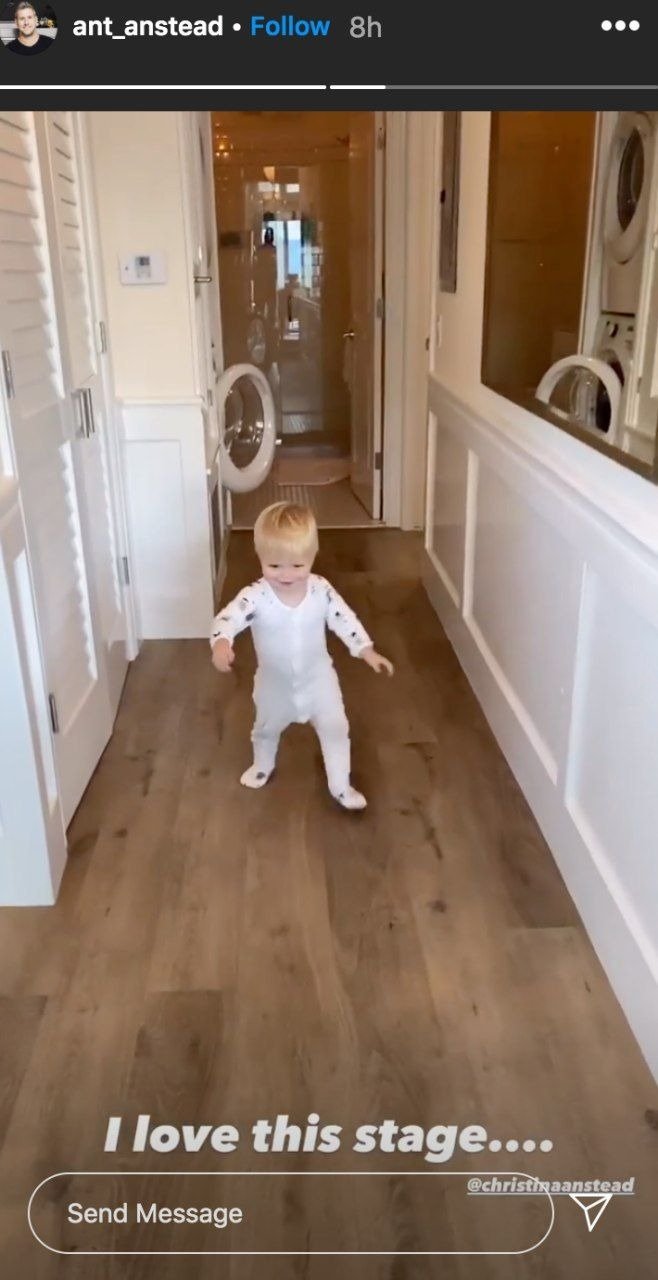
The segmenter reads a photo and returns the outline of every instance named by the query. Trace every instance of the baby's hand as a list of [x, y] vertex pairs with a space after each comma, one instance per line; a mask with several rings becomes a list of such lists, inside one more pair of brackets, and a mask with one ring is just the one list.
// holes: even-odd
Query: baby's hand
[[234, 660], [234, 651], [230, 642], [224, 638], [219, 638], [212, 647], [212, 662], [216, 669], [222, 673], [229, 673]]
[[371, 646], [363, 651], [361, 654], [362, 659], [378, 673], [385, 670], [390, 677], [394, 674], [394, 669], [393, 665], [387, 658], [380, 654]]

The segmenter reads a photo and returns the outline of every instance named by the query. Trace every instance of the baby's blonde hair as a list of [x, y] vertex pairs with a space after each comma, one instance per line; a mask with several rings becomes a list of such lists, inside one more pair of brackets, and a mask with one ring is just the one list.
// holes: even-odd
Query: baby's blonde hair
[[278, 553], [298, 556], [304, 560], [314, 560], [318, 550], [318, 532], [315, 518], [310, 508], [302, 505], [283, 501], [270, 505], [259, 514], [254, 527], [254, 544], [259, 559], [264, 562]]

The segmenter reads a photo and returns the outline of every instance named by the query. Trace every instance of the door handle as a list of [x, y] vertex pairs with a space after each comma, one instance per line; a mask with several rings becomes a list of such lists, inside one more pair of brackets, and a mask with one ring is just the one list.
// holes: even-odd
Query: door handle
[[347, 331], [342, 334], [343, 339], [355, 339], [355, 330], [352, 329]]
[[78, 410], [78, 436], [87, 440], [90, 436], [96, 434], [96, 423], [93, 419], [93, 401], [90, 388], [86, 387], [82, 387], [73, 393], [73, 397], [76, 402]]
[[213, 278], [212, 275], [197, 275], [195, 274], [193, 278], [195, 284], [207, 283], [211, 283]]
[[75, 408], [76, 424], [76, 435], [78, 439], [86, 438], [88, 434], [87, 427], [87, 416], [84, 401], [84, 393], [81, 389], [73, 392], [71, 397]]
[[80, 388], [71, 394], [77, 408], [78, 427], [77, 432], [78, 438], [84, 438], [88, 439], [96, 432], [92, 392], [90, 388]]
[[87, 439], [96, 432], [92, 393], [90, 388], [84, 388], [82, 392], [83, 404]]

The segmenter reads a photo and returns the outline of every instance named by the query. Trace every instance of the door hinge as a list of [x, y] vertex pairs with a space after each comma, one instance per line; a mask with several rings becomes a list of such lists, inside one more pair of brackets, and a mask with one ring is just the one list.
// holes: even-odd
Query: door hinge
[[130, 585], [130, 581], [129, 562], [127, 556], [122, 556], [120, 559], [120, 569], [121, 575], [124, 585]]
[[375, 451], [374, 462], [374, 469], [378, 471], [382, 471], [382, 450]]
[[376, 319], [383, 319], [385, 312], [385, 306], [383, 297], [378, 297], [376, 303]]
[[107, 354], [107, 333], [105, 324], [103, 320], [99, 320], [97, 325], [98, 331], [98, 348], [100, 354]]
[[60, 730], [56, 699], [54, 694], [51, 692], [48, 696], [48, 700], [51, 724], [53, 734], [58, 734]]
[[386, 143], [386, 131], [384, 126], [379, 126], [377, 134], [377, 149], [381, 151], [385, 149]]
[[2, 366], [7, 398], [11, 399], [15, 397], [15, 390], [13, 377], [13, 373], [10, 354], [8, 350], [2, 350]]

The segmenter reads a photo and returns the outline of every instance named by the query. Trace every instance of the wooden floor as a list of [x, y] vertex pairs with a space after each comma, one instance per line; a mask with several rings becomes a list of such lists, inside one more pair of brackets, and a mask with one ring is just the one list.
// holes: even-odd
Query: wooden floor
[[[394, 531], [326, 532], [318, 568], [335, 582], [398, 669], [394, 680], [376, 676], [331, 640], [353, 729], [354, 780], [371, 801], [365, 814], [345, 814], [325, 794], [318, 748], [308, 725], [288, 730], [271, 784], [256, 794], [240, 788], [238, 776], [249, 760], [251, 640], [242, 636], [234, 675], [222, 678], [211, 669], [206, 642], [149, 642], [131, 670], [115, 732], [72, 825], [70, 862], [56, 908], [0, 911], [2, 1054], [0, 1101], [0, 1273], [9, 1280], [208, 1277], [391, 1280], [621, 1280], [655, 1280], [658, 1164], [658, 1093], [576, 915], [558, 872], [418, 582], [419, 539]], [[27, 1230], [26, 1203], [35, 1184], [59, 1170], [373, 1172], [377, 1177], [198, 1179], [200, 1203], [242, 1203], [246, 1221], [232, 1247], [302, 1249], [294, 1257], [61, 1257], [42, 1248]], [[357, 1125], [390, 1119], [402, 1125], [484, 1125], [490, 1138], [553, 1140], [551, 1153], [456, 1153], [446, 1164], [430, 1165], [421, 1153], [355, 1154], [351, 1139]], [[548, 1179], [636, 1178], [636, 1196], [614, 1199], [591, 1234], [580, 1207], [556, 1196], [554, 1230], [536, 1250], [550, 1218], [546, 1198], [469, 1198], [459, 1171], [518, 1170]], [[234, 1124], [243, 1137], [235, 1154], [103, 1154], [106, 1119], [122, 1115], [127, 1129], [140, 1112], [172, 1125]], [[281, 1113], [302, 1125], [311, 1113], [342, 1128], [342, 1149], [334, 1154], [254, 1154], [249, 1127]], [[63, 1220], [74, 1182], [51, 1182], [34, 1212], [54, 1248], [84, 1247]], [[255, 574], [249, 535], [233, 535], [227, 595]], [[179, 1179], [151, 1179], [140, 1191], [149, 1202]], [[369, 1250], [360, 1257], [306, 1256], [306, 1250]], [[107, 1182], [88, 1182], [86, 1203], [102, 1204]], [[467, 1250], [470, 1256], [411, 1256], [435, 1250]], [[175, 1228], [186, 1249], [200, 1228]], [[144, 1228], [139, 1248], [158, 1248]], [[209, 1229], [221, 1249], [227, 1233]], [[136, 1189], [128, 1176], [111, 1187]]]

